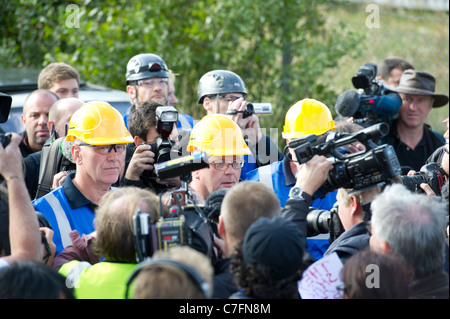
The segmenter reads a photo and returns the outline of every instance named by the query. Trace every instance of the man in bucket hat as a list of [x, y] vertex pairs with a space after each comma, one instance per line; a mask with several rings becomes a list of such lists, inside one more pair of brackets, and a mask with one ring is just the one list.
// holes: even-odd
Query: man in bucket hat
[[438, 148], [444, 144], [444, 138], [438, 132], [433, 132], [430, 126], [425, 121], [431, 109], [444, 106], [448, 103], [449, 99], [448, 95], [438, 94], [435, 93], [435, 88], [436, 80], [434, 76], [428, 73], [409, 69], [404, 71], [397, 87], [385, 86], [390, 90], [399, 94], [402, 99], [402, 105], [399, 111], [399, 115], [398, 119], [394, 120], [391, 126], [390, 131], [386, 138], [385, 142], [393, 146], [402, 167], [402, 174], [407, 174], [409, 170], [419, 171], [426, 161], [429, 156]]

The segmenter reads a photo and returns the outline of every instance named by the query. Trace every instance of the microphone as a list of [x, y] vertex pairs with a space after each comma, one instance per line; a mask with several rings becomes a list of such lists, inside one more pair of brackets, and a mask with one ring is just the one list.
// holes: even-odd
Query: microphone
[[350, 117], [354, 115], [358, 109], [359, 107], [360, 102], [359, 95], [355, 90], [347, 90], [338, 96], [338, 97], [335, 104], [335, 109], [338, 114], [343, 117]]

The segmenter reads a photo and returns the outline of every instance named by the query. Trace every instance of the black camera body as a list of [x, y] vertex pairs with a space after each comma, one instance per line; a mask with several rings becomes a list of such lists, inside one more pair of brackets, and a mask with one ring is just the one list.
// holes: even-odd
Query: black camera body
[[203, 253], [208, 257], [212, 257], [213, 249], [213, 236], [210, 226], [204, 217], [200, 215], [193, 206], [185, 206], [181, 212], [177, 212], [176, 216], [166, 218], [162, 218], [154, 224], [150, 224], [150, 215], [137, 210], [133, 219], [134, 229], [136, 238], [137, 256], [138, 261], [140, 262], [151, 257], [156, 250], [165, 250], [177, 245], [187, 245]]
[[6, 148], [6, 146], [10, 143], [11, 139], [11, 134], [8, 134], [0, 133], [0, 144], [4, 147], [2, 148]]
[[248, 102], [244, 111], [230, 110], [227, 111], [227, 114], [230, 115], [241, 113], [243, 114], [243, 118], [247, 118], [253, 114], [272, 114], [272, 107], [271, 103], [256, 103]]
[[[155, 163], [159, 163], [166, 162], [170, 160], [172, 155], [172, 147], [176, 144], [168, 138], [172, 132], [174, 124], [178, 122], [178, 112], [174, 107], [170, 106], [161, 106], [156, 108], [156, 130], [160, 136], [156, 140], [156, 142], [150, 143], [143, 143], [151, 146], [151, 151], [155, 153]], [[148, 178], [156, 178], [156, 174], [152, 171], [144, 171], [142, 174], [143, 177]], [[177, 150], [177, 157], [179, 153]]]
[[309, 212], [306, 219], [307, 225], [307, 237], [315, 236], [321, 234], [325, 234], [330, 233], [330, 241], [334, 241], [335, 239], [345, 231], [338, 214], [338, 203], [336, 202], [330, 210], [331, 211], [318, 209], [311, 207], [309, 208]]
[[441, 190], [445, 183], [445, 176], [446, 174], [442, 167], [435, 163], [430, 163], [422, 166], [419, 172], [414, 175], [410, 176], [405, 175], [401, 176], [403, 184], [407, 188], [411, 191], [417, 193], [424, 193], [423, 189], [420, 186], [421, 183], [425, 183], [429, 185], [436, 195], [437, 196], [441, 196]]
[[[395, 152], [391, 145], [385, 144], [377, 146], [372, 140], [384, 136], [388, 133], [390, 127], [385, 123], [379, 123], [352, 134], [344, 133], [331, 133], [322, 138], [318, 140], [317, 136], [312, 134], [290, 141], [288, 147], [293, 148], [299, 163], [304, 163], [310, 160], [314, 155], [333, 156], [329, 158], [333, 163], [333, 168], [328, 175], [327, 180], [315, 194], [314, 197], [323, 197], [327, 193], [342, 187], [363, 190], [367, 188], [382, 186], [387, 182], [401, 173], [401, 167]], [[367, 149], [354, 153], [346, 154], [342, 152], [345, 146], [357, 141], [361, 142]]]

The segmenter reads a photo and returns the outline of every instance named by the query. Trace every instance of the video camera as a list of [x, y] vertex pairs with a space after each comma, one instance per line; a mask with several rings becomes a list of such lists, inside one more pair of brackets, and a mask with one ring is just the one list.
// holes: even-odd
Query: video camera
[[[314, 155], [332, 156], [334, 157], [327, 159], [333, 161], [333, 168], [329, 173], [326, 181], [314, 195], [316, 198], [325, 196], [329, 192], [341, 188], [352, 188], [358, 190], [363, 190], [383, 185], [401, 173], [401, 167], [395, 152], [391, 145], [385, 144], [378, 146], [371, 140], [385, 136], [389, 130], [389, 126], [385, 123], [379, 123], [351, 134], [347, 133], [333, 132], [326, 135], [318, 139], [316, 135], [312, 134], [290, 141], [287, 147], [294, 149], [297, 159], [299, 163], [304, 163], [310, 160]], [[343, 149], [350, 144], [357, 141], [361, 142], [367, 149], [354, 153], [350, 153], [346, 155]]]
[[445, 183], [445, 176], [446, 174], [442, 167], [435, 163], [428, 163], [430, 164], [423, 165], [418, 173], [420, 173], [411, 176], [405, 175], [401, 176], [403, 184], [407, 188], [411, 191], [417, 193], [424, 193], [424, 190], [420, 186], [421, 183], [425, 183], [429, 185], [436, 195], [437, 196], [441, 196], [441, 190]]
[[[217, 257], [213, 250], [214, 244], [214, 232], [218, 237], [217, 230], [218, 217], [220, 213], [220, 206], [227, 189], [218, 190], [210, 194], [206, 200], [204, 206], [198, 205], [194, 195], [189, 190], [188, 185], [184, 180], [185, 188], [173, 192], [170, 204], [170, 216], [167, 218], [162, 218], [154, 225], [150, 225], [150, 215], [137, 211], [133, 219], [136, 239], [136, 243], [138, 255], [138, 262], [151, 257], [156, 250], [166, 250], [171, 247], [177, 245], [187, 245], [203, 253], [214, 261]], [[204, 152], [161, 163], [155, 165], [155, 172], [160, 179], [176, 176], [184, 175], [198, 169], [208, 167], [207, 156]]]
[[238, 111], [234, 109], [232, 110], [228, 110], [226, 114], [231, 115], [237, 114], [239, 113], [243, 113], [243, 118], [247, 118], [253, 114], [272, 114], [272, 107], [271, 103], [256, 103], [248, 102], [244, 111]]
[[359, 93], [353, 90], [348, 90], [338, 96], [335, 106], [336, 112], [343, 117], [353, 117], [355, 123], [359, 124], [365, 127], [372, 125], [376, 123], [385, 122], [390, 125], [392, 118], [399, 110], [402, 104], [402, 100], [398, 94], [389, 90], [382, 85], [384, 84], [376, 79], [377, 71], [377, 65], [369, 62], [362, 65], [353, 78], [352, 76], [352, 83], [354, 87], [362, 92]]
[[[143, 143], [151, 146], [151, 151], [155, 153], [155, 163], [160, 163], [168, 161], [172, 158], [172, 148], [176, 143], [168, 139], [172, 132], [174, 124], [176, 124], [178, 120], [178, 112], [174, 107], [170, 106], [161, 106], [156, 108], [156, 130], [160, 135], [154, 143]], [[150, 178], [155, 178], [155, 174], [151, 171], [144, 171], [142, 174], [143, 177]], [[177, 150], [177, 155], [179, 154]]]

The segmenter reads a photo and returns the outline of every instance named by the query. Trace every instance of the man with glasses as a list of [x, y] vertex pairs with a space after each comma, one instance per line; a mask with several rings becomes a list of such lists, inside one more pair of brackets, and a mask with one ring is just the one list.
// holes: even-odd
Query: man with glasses
[[66, 179], [62, 186], [44, 196], [33, 201], [36, 210], [44, 214], [54, 231], [53, 240], [56, 246], [56, 255], [72, 242], [68, 234], [73, 230], [77, 230], [80, 235], [93, 233], [94, 229], [94, 212], [101, 198], [106, 194], [122, 175], [125, 167], [126, 144], [134, 141], [126, 128], [121, 114], [108, 103], [100, 101], [87, 102], [77, 111], [73, 115], [70, 121], [66, 141], [74, 141], [71, 152], [76, 165], [76, 173], [71, 173]]
[[205, 152], [208, 156], [209, 168], [205, 168], [198, 170], [192, 172], [192, 180], [189, 185], [189, 187], [197, 197], [198, 204], [204, 204], [205, 199], [214, 191], [224, 188], [230, 188], [239, 182], [241, 170], [244, 164], [243, 156], [250, 154], [250, 150], [244, 140], [242, 132], [235, 122], [224, 115], [218, 114], [206, 115], [202, 120], [195, 125], [191, 133], [189, 142], [187, 147], [187, 151], [192, 153]]
[[126, 71], [126, 90], [130, 98], [131, 106], [129, 111], [124, 117], [125, 123], [128, 128], [128, 119], [132, 111], [140, 106], [146, 101], [154, 101], [166, 105], [168, 101], [169, 77], [169, 70], [164, 60], [158, 55], [150, 53], [142, 53], [132, 57], [127, 64]]
[[[245, 84], [241, 77], [232, 71], [226, 70], [214, 70], [206, 73], [200, 78], [198, 92], [198, 104], [202, 104], [207, 114], [222, 114], [226, 115], [228, 110], [234, 110], [241, 112], [245, 110], [247, 106], [247, 92]], [[259, 122], [259, 118], [254, 114], [245, 118], [242, 113], [237, 113], [232, 115], [228, 115], [241, 129], [246, 139], [252, 153], [244, 158], [246, 162], [242, 170], [241, 179], [245, 178], [246, 173], [260, 166], [272, 163], [282, 159], [283, 157], [279, 151], [277, 145], [267, 136], [262, 133]]]
[[[141, 106], [144, 102], [148, 101], [160, 103], [163, 105], [173, 105], [176, 98], [174, 94], [174, 75], [171, 76], [171, 72], [168, 68], [164, 60], [158, 55], [151, 53], [143, 53], [133, 56], [129, 61], [126, 70], [126, 90], [130, 98], [131, 106], [124, 118], [125, 123], [128, 129], [128, 120], [132, 111]], [[189, 130], [193, 127], [189, 124], [193, 123], [192, 117], [181, 113], [179, 118], [183, 117], [183, 123], [187, 121], [187, 126], [182, 124], [180, 120], [177, 127]]]

